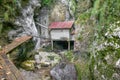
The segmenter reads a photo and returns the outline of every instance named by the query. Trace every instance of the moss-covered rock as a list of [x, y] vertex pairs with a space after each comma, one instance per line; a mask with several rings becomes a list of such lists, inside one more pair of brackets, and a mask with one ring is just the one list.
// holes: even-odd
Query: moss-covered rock
[[35, 68], [34, 63], [35, 65], [35, 61], [33, 60], [27, 60], [23, 62], [22, 62], [20, 66], [24, 69], [27, 70], [34, 70]]

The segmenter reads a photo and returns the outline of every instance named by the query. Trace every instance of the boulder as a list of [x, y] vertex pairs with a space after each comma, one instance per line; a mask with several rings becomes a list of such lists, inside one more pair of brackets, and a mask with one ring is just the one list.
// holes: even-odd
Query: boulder
[[67, 63], [63, 62], [61, 62], [53, 68], [50, 72], [51, 75], [54, 80], [77, 80], [76, 70], [75, 69], [74, 64]]
[[59, 64], [59, 62], [61, 58], [58, 54], [56, 54], [53, 52], [48, 52], [50, 53], [46, 52], [38, 52], [40, 53], [35, 55], [35, 60], [36, 66], [37, 68], [46, 67], [52, 67], [56, 65], [58, 62]]

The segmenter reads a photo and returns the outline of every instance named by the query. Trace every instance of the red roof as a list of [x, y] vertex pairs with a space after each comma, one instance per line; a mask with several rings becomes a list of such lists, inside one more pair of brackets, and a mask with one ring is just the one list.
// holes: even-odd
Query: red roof
[[50, 23], [52, 24], [48, 27], [51, 29], [63, 29], [63, 28], [67, 29], [71, 28], [74, 22], [75, 21], [67, 21], [63, 22], [56, 22]]

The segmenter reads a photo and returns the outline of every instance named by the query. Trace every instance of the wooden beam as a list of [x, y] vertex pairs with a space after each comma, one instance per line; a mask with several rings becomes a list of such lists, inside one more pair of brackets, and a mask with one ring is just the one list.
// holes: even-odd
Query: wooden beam
[[70, 39], [68, 42], [68, 50], [70, 50], [70, 45], [71, 47], [70, 43]]
[[48, 29], [48, 27], [41, 24], [37, 22], [35, 23], [42, 27]]
[[71, 37], [70, 32], [70, 28], [69, 30], [69, 34], [68, 45], [68, 50], [70, 50], [70, 45], [71, 47], [70, 43], [70, 39]]

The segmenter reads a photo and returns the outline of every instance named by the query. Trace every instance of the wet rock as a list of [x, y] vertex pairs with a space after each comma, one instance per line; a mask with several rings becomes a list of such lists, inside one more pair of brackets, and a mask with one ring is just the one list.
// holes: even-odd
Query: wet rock
[[65, 63], [66, 62], [62, 62], [60, 63], [53, 68], [50, 72], [51, 75], [54, 80], [77, 80], [76, 72], [75, 68], [73, 64]]
[[29, 60], [25, 61], [21, 63], [21, 67], [26, 70], [29, 70], [30, 71], [35, 69], [35, 65], [34, 67], [35, 61], [33, 60]]

